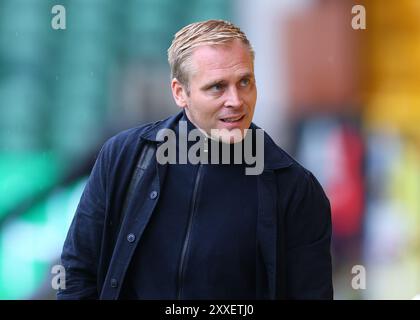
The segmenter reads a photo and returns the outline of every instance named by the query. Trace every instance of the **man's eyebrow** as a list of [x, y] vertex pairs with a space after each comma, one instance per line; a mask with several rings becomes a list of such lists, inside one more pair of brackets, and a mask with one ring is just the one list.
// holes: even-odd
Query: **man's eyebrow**
[[252, 78], [254, 77], [254, 73], [252, 72], [246, 72], [242, 74], [240, 74], [240, 78], [242, 79], [243, 78]]
[[[200, 89], [202, 90], [206, 90], [214, 86], [215, 85], [222, 85], [226, 83], [226, 81], [222, 79], [217, 79], [203, 85]], [[253, 78], [254, 76], [253, 72], [246, 72], [242, 74], [239, 74], [239, 78], [241, 79], [246, 78]]]
[[225, 80], [214, 80], [208, 83], [203, 85], [200, 89], [202, 90], [206, 90], [214, 86], [215, 85], [223, 85], [225, 82]]

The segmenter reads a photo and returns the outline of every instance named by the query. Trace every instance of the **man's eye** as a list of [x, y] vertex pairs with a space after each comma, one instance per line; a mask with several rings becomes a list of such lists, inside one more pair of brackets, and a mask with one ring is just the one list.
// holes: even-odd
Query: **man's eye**
[[245, 87], [249, 85], [250, 83], [250, 79], [246, 78], [247, 79], [242, 79], [240, 83], [241, 86]]
[[211, 87], [210, 88], [211, 91], [221, 91], [223, 88], [222, 84], [216, 84]]

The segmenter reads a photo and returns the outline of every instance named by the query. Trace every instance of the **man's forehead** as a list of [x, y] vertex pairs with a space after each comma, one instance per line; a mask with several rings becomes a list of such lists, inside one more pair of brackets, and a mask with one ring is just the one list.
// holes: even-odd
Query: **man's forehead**
[[241, 57], [246, 60], [252, 60], [251, 54], [247, 46], [238, 39], [227, 42], [219, 43], [215, 44], [211, 43], [206, 44], [206, 43], [200, 45], [194, 48], [192, 52], [192, 60], [200, 60], [200, 62], [215, 63], [230, 57], [235, 56]]
[[211, 44], [201, 45], [195, 48], [191, 57], [191, 71], [196, 74], [203, 72], [218, 75], [216, 74], [226, 72], [245, 73], [253, 73], [253, 63], [251, 54], [246, 46], [240, 41], [236, 43], [231, 42], [220, 44]]

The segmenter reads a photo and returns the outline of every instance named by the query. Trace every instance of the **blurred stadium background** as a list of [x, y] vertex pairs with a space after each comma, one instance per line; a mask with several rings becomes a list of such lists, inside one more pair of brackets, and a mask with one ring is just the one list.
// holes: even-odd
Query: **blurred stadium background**
[[[190, 22], [212, 18], [232, 20], [247, 33], [256, 51], [256, 74], [259, 92], [255, 122], [267, 130], [277, 142], [317, 176], [329, 196], [332, 205], [334, 230], [333, 241], [335, 299], [412, 299], [420, 290], [420, 0], [385, 1], [379, 0], [354, 1], [346, 0], [83, 0], [0, 0], [0, 299], [55, 299], [55, 292], [51, 286], [51, 267], [58, 263], [64, 239], [88, 175], [101, 145], [108, 137], [126, 128], [162, 118], [178, 111], [171, 97], [166, 52], [175, 31]], [[363, 3], [367, 13], [367, 30], [353, 30], [351, 7]], [[66, 8], [66, 30], [53, 30], [51, 8], [58, 3]], [[354, 290], [351, 285], [354, 265], [363, 265], [366, 271], [366, 290]]]

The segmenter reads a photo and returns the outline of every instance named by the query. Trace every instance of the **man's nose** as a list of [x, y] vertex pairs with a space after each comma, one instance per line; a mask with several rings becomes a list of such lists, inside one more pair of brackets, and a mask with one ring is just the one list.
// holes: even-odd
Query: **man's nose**
[[230, 87], [227, 93], [227, 99], [225, 105], [227, 107], [241, 107], [243, 103], [240, 93], [236, 87]]

